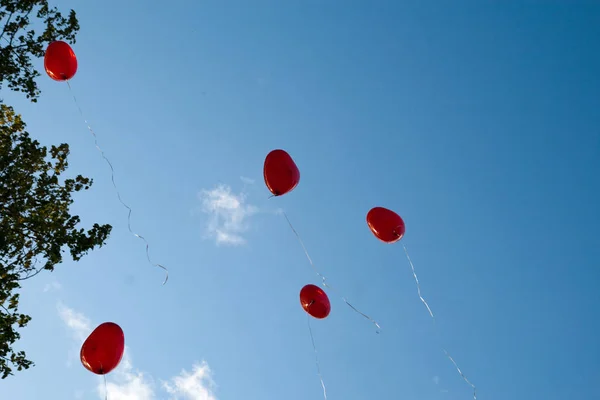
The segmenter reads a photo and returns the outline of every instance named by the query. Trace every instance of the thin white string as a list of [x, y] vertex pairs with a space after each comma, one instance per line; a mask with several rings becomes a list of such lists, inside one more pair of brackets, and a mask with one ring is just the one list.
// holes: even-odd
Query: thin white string
[[404, 244], [403, 243], [403, 247], [407, 258], [411, 267], [412, 271], [417, 287], [418, 296], [422, 302], [426, 307], [430, 315], [433, 319], [435, 324], [435, 318], [433, 313], [430, 307], [424, 298], [422, 297], [420, 285], [418, 278], [416, 274], [414, 266], [410, 258], [406, 248]]
[[[411, 267], [412, 271], [417, 287], [417, 291], [420, 299], [423, 303], [427, 309], [433, 321], [436, 331], [439, 336], [439, 330], [436, 323], [436, 320], [432, 311], [428, 304], [421, 294], [420, 284], [413, 264], [408, 253], [406, 246], [402, 244], [405, 253], [408, 261]], [[475, 385], [470, 382], [459, 367], [455, 361], [447, 351], [444, 347], [442, 349], [446, 356], [452, 363], [462, 378], [466, 383], [472, 387], [473, 391], [473, 399], [477, 400], [477, 394]]]
[[105, 389], [105, 400], [108, 400], [108, 394], [107, 383], [106, 374], [103, 374]]
[[317, 373], [323, 390], [324, 399], [327, 400], [327, 394], [326, 389], [323, 378], [321, 373], [319, 360], [317, 351], [314, 339], [310, 322], [310, 315], [307, 314], [307, 322], [310, 335], [311, 341], [315, 355], [315, 361], [317, 369]]
[[114, 169], [112, 164], [109, 159], [105, 156], [104, 151], [99, 147], [96, 135], [85, 117], [68, 80], [66, 82], [73, 97], [76, 106], [89, 131], [93, 135], [96, 149], [100, 152], [103, 158], [107, 163], [111, 170], [111, 179], [118, 198], [121, 204], [128, 209], [128, 229], [131, 234], [145, 242], [146, 246], [146, 255], [149, 263], [164, 270], [166, 274], [165, 280], [163, 282], [163, 286], [168, 281], [169, 275], [167, 268], [160, 264], [152, 262], [149, 253], [149, 244], [144, 237], [134, 232], [131, 228], [131, 218], [132, 210], [122, 199], [114, 178]]
[[[319, 272], [316, 268], [302, 240], [300, 236], [292, 224], [286, 213], [283, 210], [282, 212], [285, 218], [300, 244], [310, 264], [317, 275], [321, 278], [323, 286], [326, 287], [332, 291], [337, 293], [337, 291], [326, 282], [326, 277]], [[365, 318], [372, 322], [377, 328], [376, 333], [379, 334], [381, 329], [380, 325], [372, 318], [366, 314], [360, 311], [350, 303], [345, 297], [341, 296], [342, 300], [353, 310], [357, 313], [361, 315]]]

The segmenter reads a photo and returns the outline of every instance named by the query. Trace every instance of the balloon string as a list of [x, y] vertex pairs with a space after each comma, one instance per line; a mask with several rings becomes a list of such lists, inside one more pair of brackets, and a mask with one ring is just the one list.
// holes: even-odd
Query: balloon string
[[[406, 247], [403, 243], [402, 245], [405, 253], [412, 270], [413, 276], [416, 282], [418, 295], [420, 299], [423, 303], [427, 309], [433, 321], [436, 331], [439, 336], [439, 332], [434, 315], [430, 307], [426, 301], [421, 294], [420, 284], [413, 264]], [[455, 361], [445, 348], [442, 349], [446, 356], [452, 363], [462, 378], [466, 383], [472, 387], [473, 391], [473, 399], [477, 400], [477, 394], [475, 385], [471, 383], [468, 379], [464, 374]]]
[[327, 394], [326, 389], [323, 378], [321, 373], [319, 360], [317, 351], [314, 339], [310, 322], [310, 315], [307, 315], [307, 322], [310, 335], [311, 341], [315, 355], [315, 363], [317, 368], [317, 372], [323, 391], [324, 399], [327, 400]]
[[128, 209], [128, 229], [131, 234], [145, 242], [146, 246], [146, 255], [149, 263], [164, 270], [166, 275], [163, 285], [168, 281], [169, 275], [167, 268], [160, 264], [152, 262], [149, 253], [149, 244], [144, 237], [134, 232], [131, 228], [131, 218], [132, 210], [122, 199], [119, 191], [115, 182], [113, 165], [105, 155], [103, 150], [99, 147], [96, 134], [95, 133], [86, 119], [68, 80], [66, 82], [73, 97], [76, 106], [88, 129], [94, 138], [95, 146], [109, 166], [111, 170], [111, 179], [118, 198], [121, 204]]
[[[326, 282], [326, 277], [319, 272], [316, 268], [302, 240], [300, 236], [296, 230], [293, 226], [286, 213], [282, 209], [282, 213], [287, 221], [291, 229], [295, 235], [301, 246], [310, 264], [317, 275], [321, 278], [323, 286], [328, 288], [332, 291], [337, 293], [337, 291]], [[380, 325], [372, 318], [366, 314], [360, 311], [350, 303], [346, 298], [342, 296], [342, 300], [353, 310], [357, 313], [361, 315], [365, 318], [372, 322], [377, 328], [376, 333], [379, 334], [381, 329]]]
[[430, 315], [434, 322], [435, 324], [435, 318], [433, 313], [430, 307], [426, 301], [423, 297], [421, 293], [420, 283], [416, 274], [414, 266], [409, 256], [405, 245], [403, 243], [403, 247], [407, 258], [411, 267], [412, 271], [417, 287], [418, 296], [427, 309]]
[[105, 389], [105, 400], [108, 400], [108, 392], [107, 385], [106, 374], [103, 374]]

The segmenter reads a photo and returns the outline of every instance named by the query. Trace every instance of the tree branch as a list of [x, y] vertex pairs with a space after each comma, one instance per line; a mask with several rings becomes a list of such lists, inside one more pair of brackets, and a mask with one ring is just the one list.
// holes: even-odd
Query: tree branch
[[2, 39], [6, 31], [7, 27], [10, 23], [10, 21], [14, 13], [14, 11], [10, 13], [2, 31], [2, 33], [0, 35], [0, 39]]

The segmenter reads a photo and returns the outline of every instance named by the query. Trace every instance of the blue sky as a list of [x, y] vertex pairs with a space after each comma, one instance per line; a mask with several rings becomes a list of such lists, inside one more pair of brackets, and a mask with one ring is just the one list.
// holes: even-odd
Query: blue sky
[[[80, 69], [71, 84], [84, 112], [116, 170], [116, 180], [125, 201], [133, 208], [132, 227], [149, 240], [152, 259], [169, 267], [170, 281], [162, 287], [163, 272], [146, 263], [143, 243], [127, 232], [127, 211], [117, 201], [109, 173], [65, 85], [41, 76], [42, 99], [34, 105], [18, 94], [3, 93], [5, 100], [23, 114], [31, 134], [47, 145], [65, 141], [71, 145], [70, 172], [94, 177], [93, 189], [77, 196], [73, 209], [88, 227], [93, 222], [111, 223], [115, 228], [107, 246], [86, 256], [80, 263], [66, 262], [51, 274], [42, 274], [25, 285], [20, 307], [34, 317], [18, 344], [36, 361], [37, 367], [1, 382], [0, 397], [25, 399], [103, 399], [102, 382], [78, 363], [78, 349], [85, 335], [103, 320], [119, 323], [126, 333], [126, 359], [108, 378], [110, 400], [167, 399], [322, 399], [305, 315], [297, 298], [302, 285], [319, 282], [278, 208], [284, 209], [300, 234], [317, 266], [339, 292], [382, 325], [382, 334], [330, 292], [331, 316], [311, 324], [329, 399], [370, 399], [471, 400], [471, 391], [441, 351], [443, 345], [477, 387], [479, 400], [600, 398], [599, 281], [600, 81], [600, 5], [592, 1], [462, 1], [448, 2], [402, 1], [172, 1], [165, 7], [148, 7], [147, 2], [109, 0], [101, 2], [53, 1], [63, 9], [76, 8], [82, 29], [75, 47]], [[415, 265], [425, 297], [436, 315], [439, 336], [420, 300], [401, 244], [385, 245], [372, 237], [364, 218], [372, 206], [390, 207], [404, 217], [407, 229], [403, 240]], [[291, 194], [270, 200], [261, 178], [264, 156], [275, 147], [287, 149], [300, 167], [301, 183]]]

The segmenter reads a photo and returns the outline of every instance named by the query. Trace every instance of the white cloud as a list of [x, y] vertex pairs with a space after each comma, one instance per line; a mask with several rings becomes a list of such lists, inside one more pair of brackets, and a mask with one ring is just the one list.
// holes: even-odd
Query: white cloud
[[57, 306], [58, 312], [60, 317], [65, 324], [69, 329], [74, 337], [79, 343], [77, 344], [83, 344], [86, 338], [92, 331], [91, 326], [91, 321], [84, 315], [75, 311], [59, 302]]
[[248, 219], [258, 212], [258, 208], [252, 205], [246, 203], [246, 197], [243, 192], [238, 195], [231, 192], [231, 186], [221, 184], [210, 190], [202, 190], [199, 196], [202, 201], [202, 212], [209, 214], [209, 218], [206, 229], [208, 237], [214, 237], [216, 244], [234, 245], [233, 246], [245, 244], [247, 240], [241, 235], [248, 230]]
[[174, 377], [168, 382], [163, 383], [164, 389], [170, 394], [174, 396], [173, 399], [191, 400], [217, 400], [213, 392], [215, 384], [212, 378], [212, 373], [207, 363], [203, 362], [200, 364], [194, 364], [191, 373], [183, 370], [179, 376]]
[[434, 376], [433, 379], [433, 381], [435, 385], [439, 385], [440, 378], [438, 377], [440, 376]]
[[246, 185], [253, 185], [255, 182], [255, 180], [247, 177], [241, 176], [240, 177], [241, 181]]
[[62, 285], [58, 282], [57, 281], [53, 281], [51, 282], [46, 284], [43, 289], [43, 292], [56, 291], [62, 289]]
[[[126, 345], [124, 354], [119, 366], [112, 371], [107, 377], [106, 386], [103, 377], [100, 377], [96, 389], [99, 399], [105, 399], [106, 393], [111, 400], [152, 400], [156, 399], [154, 379], [149, 375], [135, 368], [131, 360], [130, 349]], [[214, 393], [215, 384], [212, 378], [212, 372], [206, 362], [193, 364], [191, 374], [184, 370], [179, 374], [162, 383], [162, 389], [171, 395], [171, 400], [218, 400]], [[60, 303], [57, 307], [60, 318], [71, 332], [79, 347], [92, 330], [90, 318]], [[78, 391], [76, 397], [83, 393]]]
[[79, 355], [80, 347], [92, 330], [91, 325], [91, 321], [84, 315], [75, 311], [59, 302], [57, 305], [58, 312], [61, 319], [69, 330], [75, 342], [68, 352], [68, 357], [65, 365], [70, 368], [78, 359]]
[[110, 378], [105, 386], [102, 378], [97, 387], [97, 392], [101, 400], [105, 398], [106, 392], [111, 400], [150, 400], [154, 398], [154, 386], [152, 378], [146, 375], [133, 367], [129, 353], [130, 353], [129, 347], [126, 345], [123, 358], [117, 368], [111, 372]]

